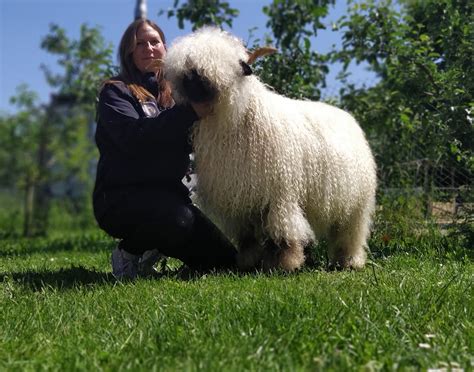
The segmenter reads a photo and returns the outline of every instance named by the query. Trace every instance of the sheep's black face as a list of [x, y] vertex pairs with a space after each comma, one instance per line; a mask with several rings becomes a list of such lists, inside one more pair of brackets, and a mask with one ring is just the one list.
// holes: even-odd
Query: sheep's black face
[[200, 76], [195, 69], [192, 69], [189, 74], [184, 76], [182, 82], [183, 91], [185, 96], [192, 102], [200, 103], [204, 102], [208, 102], [213, 100], [217, 94], [217, 91], [215, 87], [213, 87], [209, 80], [204, 77]]

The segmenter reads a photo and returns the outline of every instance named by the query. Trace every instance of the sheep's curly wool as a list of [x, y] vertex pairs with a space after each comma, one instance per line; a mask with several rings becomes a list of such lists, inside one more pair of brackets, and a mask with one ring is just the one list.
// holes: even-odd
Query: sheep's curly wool
[[329, 256], [333, 264], [345, 267], [363, 267], [366, 258], [365, 247], [375, 203], [376, 171], [374, 160], [364, 134], [353, 117], [340, 109], [323, 103], [290, 99], [272, 92], [254, 75], [246, 76], [242, 69], [242, 62], [246, 62], [250, 56], [241, 41], [228, 33], [214, 28], [205, 28], [177, 40], [168, 51], [164, 66], [167, 79], [171, 82], [176, 101], [186, 103], [189, 99], [183, 80], [193, 70], [217, 92], [212, 113], [194, 126], [193, 139], [200, 204], [238, 245], [241, 253], [240, 264], [246, 268], [263, 263], [265, 268], [278, 267], [291, 271], [304, 263], [303, 248], [319, 237], [328, 237]]

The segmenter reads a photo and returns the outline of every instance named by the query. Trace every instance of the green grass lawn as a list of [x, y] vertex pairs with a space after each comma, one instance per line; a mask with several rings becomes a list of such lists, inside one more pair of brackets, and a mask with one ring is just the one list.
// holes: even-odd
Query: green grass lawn
[[309, 268], [294, 274], [209, 274], [184, 281], [171, 274], [159, 279], [141, 279], [134, 282], [118, 283], [110, 276], [109, 255], [114, 243], [99, 233], [45, 239], [0, 241], [0, 370], [174, 370], [235, 371], [260, 370], [307, 371], [382, 370], [424, 370], [436, 368], [473, 370], [474, 366], [473, 288], [474, 266], [471, 259], [438, 257], [435, 253], [418, 254], [396, 253], [388, 257], [375, 259], [362, 271], [328, 272], [323, 267]]

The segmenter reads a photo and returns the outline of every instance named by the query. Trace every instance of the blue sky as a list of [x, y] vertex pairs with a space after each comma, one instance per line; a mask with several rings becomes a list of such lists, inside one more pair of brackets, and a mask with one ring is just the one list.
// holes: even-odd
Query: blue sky
[[[9, 104], [9, 98], [14, 95], [18, 84], [27, 83], [32, 90], [38, 93], [41, 102], [46, 103], [52, 90], [47, 84], [39, 65], [44, 64], [55, 70], [56, 58], [40, 49], [41, 39], [48, 34], [50, 24], [55, 23], [66, 30], [68, 37], [78, 39], [81, 24], [86, 23], [90, 26], [99, 26], [106, 41], [111, 43], [116, 48], [124, 30], [133, 19], [136, 0], [0, 0], [0, 112], [14, 113], [15, 109]], [[234, 20], [232, 32], [246, 41], [249, 36], [249, 29], [257, 27], [256, 36], [262, 36], [266, 31], [265, 25], [267, 20], [261, 9], [271, 0], [230, 0], [231, 6], [240, 9], [240, 16]], [[182, 31], [178, 28], [176, 19], [167, 19], [166, 15], [158, 17], [159, 10], [172, 7], [174, 0], [148, 0], [148, 17], [158, 23], [164, 30], [169, 43], [175, 38], [190, 31], [190, 26]], [[315, 41], [316, 50], [322, 52], [330, 50], [332, 45], [339, 42], [337, 36], [334, 32], [322, 32]], [[345, 0], [338, 0], [336, 7], [332, 9], [329, 17], [325, 21], [328, 25], [345, 11]], [[365, 79], [367, 74], [362, 68], [356, 68], [357, 82]], [[336, 83], [332, 74], [327, 81], [335, 92]]]

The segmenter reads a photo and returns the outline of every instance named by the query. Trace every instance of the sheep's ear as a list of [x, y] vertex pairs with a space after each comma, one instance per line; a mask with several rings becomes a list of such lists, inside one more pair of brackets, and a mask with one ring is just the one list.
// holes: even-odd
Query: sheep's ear
[[242, 71], [244, 76], [248, 76], [253, 74], [253, 72], [250, 66], [245, 62], [241, 60], [239, 61], [242, 68]]
[[265, 46], [267, 47], [262, 47], [255, 50], [253, 52], [249, 53], [249, 57], [247, 63], [250, 65], [254, 63], [257, 59], [263, 56], [272, 54], [278, 51], [277, 50], [277, 49], [273, 47]]

